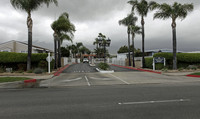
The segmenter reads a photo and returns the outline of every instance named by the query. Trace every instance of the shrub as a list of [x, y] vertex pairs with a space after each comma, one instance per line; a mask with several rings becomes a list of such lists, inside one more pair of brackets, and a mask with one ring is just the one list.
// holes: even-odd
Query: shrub
[[0, 68], [0, 73], [4, 73], [4, 69], [1, 65]]
[[39, 62], [38, 67], [42, 68], [43, 69], [47, 69], [48, 65], [47, 61], [42, 60], [42, 61]]
[[[153, 62], [153, 58], [152, 57], [150, 58], [145, 58], [145, 64], [146, 68], [154, 69], [153, 68], [153, 64], [152, 66]], [[160, 69], [164, 68], [164, 64], [156, 64], [156, 68], [155, 66], [156, 70], [162, 70]]]
[[44, 70], [40, 68], [36, 68], [34, 71], [35, 74], [42, 74]]
[[110, 66], [106, 63], [100, 63], [98, 66], [99, 68], [103, 70], [107, 70], [109, 67]]
[[[13, 68], [13, 70], [26, 70], [26, 66], [25, 66], [27, 62], [27, 54], [23, 53], [16, 53], [4, 52], [0, 52], [0, 66], [6, 67], [9, 68]], [[44, 54], [37, 53], [39, 54], [32, 54], [32, 59], [31, 57], [32, 63], [31, 61], [32, 67], [33, 68], [38, 67], [38, 63], [41, 61], [46, 60], [46, 57], [49, 55], [47, 54], [42, 53]]]
[[[190, 65], [199, 65], [200, 63], [200, 53], [177, 53], [177, 64], [179, 68], [184, 67], [182, 68], [186, 68]], [[153, 56], [156, 57], [165, 57], [166, 59], [166, 63], [168, 67], [172, 68], [173, 62], [173, 53], [157, 53]]]
[[168, 68], [164, 67], [162, 70], [162, 71], [167, 72], [168, 70]]
[[153, 68], [153, 64], [152, 66], [153, 62], [153, 58], [145, 58], [145, 64], [146, 68], [154, 69]]
[[22, 70], [25, 71], [27, 67], [27, 65], [22, 63], [21, 63], [16, 66], [18, 66], [18, 70]]
[[28, 73], [33, 73], [33, 70], [29, 70], [29, 71], [26, 72]]
[[[0, 61], [0, 63], [26, 63], [27, 61], [27, 54], [25, 53], [16, 53], [4, 52], [0, 52], [0, 58], [1, 56]], [[42, 60], [45, 60], [48, 55], [49, 54], [39, 53], [37, 54], [32, 54], [32, 59], [31, 57], [32, 62], [38, 62]]]

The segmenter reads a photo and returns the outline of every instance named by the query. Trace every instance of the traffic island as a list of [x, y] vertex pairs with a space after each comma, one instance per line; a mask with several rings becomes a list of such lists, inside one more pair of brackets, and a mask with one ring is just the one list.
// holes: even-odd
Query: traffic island
[[123, 66], [112, 64], [114, 66], [124, 68], [135, 70], [140, 71], [154, 73], [159, 74], [163, 74], [160, 72], [147, 69], [136, 68], [127, 66]]
[[114, 73], [114, 70], [104, 70], [97, 68], [96, 69], [97, 71], [101, 73]]

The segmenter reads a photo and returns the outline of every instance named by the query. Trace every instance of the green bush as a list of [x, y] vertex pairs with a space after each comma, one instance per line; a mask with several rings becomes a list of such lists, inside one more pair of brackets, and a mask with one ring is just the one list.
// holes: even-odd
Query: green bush
[[48, 62], [43, 60], [39, 62], [38, 67], [39, 67], [43, 69], [47, 69], [48, 67]]
[[107, 70], [109, 67], [110, 66], [106, 63], [100, 63], [98, 66], [99, 68], [103, 70]]
[[145, 58], [145, 64], [146, 68], [154, 69], [153, 68], [153, 64], [152, 66], [153, 62], [153, 58]]
[[25, 71], [27, 67], [27, 65], [23, 63], [19, 63], [18, 65], [17, 63], [18, 69], [19, 70]]
[[34, 71], [35, 74], [41, 74], [45, 71], [44, 70], [40, 68], [36, 68]]
[[[151, 57], [149, 58], [145, 58], [145, 64], [146, 68], [154, 69], [153, 68], [153, 64], [152, 66], [153, 62], [153, 58]], [[161, 64], [160, 63], [156, 64], [156, 68], [155, 66], [156, 70], [160, 70], [164, 68], [164, 64]]]
[[28, 73], [33, 73], [33, 70], [29, 70], [29, 71], [26, 72]]
[[[1, 66], [9, 68], [13, 68], [13, 70], [26, 70], [27, 56], [27, 54], [23, 53], [16, 53], [4, 52], [0, 52], [0, 66]], [[47, 54], [42, 53], [44, 54], [37, 53], [39, 54], [32, 54], [32, 58], [31, 58], [32, 60], [31, 65], [32, 63], [32, 68], [38, 67], [39, 62], [42, 61], [46, 61], [46, 57], [49, 55]]]
[[0, 73], [4, 73], [5, 72], [3, 67], [1, 65], [0, 67]]
[[[180, 67], [186, 68], [190, 65], [197, 65], [197, 67], [200, 63], [200, 53], [177, 53], [177, 62], [178, 68], [182, 68]], [[173, 62], [173, 53], [157, 53], [153, 56], [156, 57], [165, 57], [166, 59], [166, 65], [171, 68], [172, 68]]]
[[[16, 53], [4, 52], [0, 52], [0, 58], [1, 56], [0, 61], [0, 63], [26, 63], [27, 61], [27, 54], [25, 53]], [[37, 54], [32, 54], [32, 59], [31, 57], [32, 62], [38, 62], [42, 60], [46, 60], [46, 58], [48, 55], [49, 54], [39, 53]]]

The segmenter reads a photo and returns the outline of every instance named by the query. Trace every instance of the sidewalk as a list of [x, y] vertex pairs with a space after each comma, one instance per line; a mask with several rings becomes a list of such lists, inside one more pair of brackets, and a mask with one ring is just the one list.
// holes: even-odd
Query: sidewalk
[[10, 82], [0, 83], [0, 89], [5, 88], [3, 89], [7, 89], [11, 88], [9, 89], [25, 88], [36, 88], [40, 87], [40, 82], [43, 80], [49, 79], [53, 77], [54, 76], [51, 72], [51, 74], [22, 74], [16, 73], [18, 74], [8, 73], [4, 73], [2, 74], [1, 72], [0, 77], [23, 77], [30, 78], [30, 80], [20, 81]]
[[163, 75], [170, 76], [184, 76], [188, 75], [192, 73], [195, 73], [193, 72], [162, 72]]

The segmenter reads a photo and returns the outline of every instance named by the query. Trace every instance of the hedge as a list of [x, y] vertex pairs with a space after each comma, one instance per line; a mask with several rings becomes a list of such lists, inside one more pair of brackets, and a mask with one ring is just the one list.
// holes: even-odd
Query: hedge
[[[25, 62], [23, 63], [27, 62], [27, 54], [23, 53], [12, 53], [4, 52], [0, 52], [0, 63], [21, 63]], [[42, 60], [46, 60], [46, 58], [48, 55], [49, 54], [39, 53], [37, 54], [32, 54], [32, 58], [31, 56], [32, 62], [38, 62]]]
[[[184, 67], [185, 68], [189, 66], [190, 65], [199, 65], [200, 63], [200, 53], [177, 53], [177, 62], [178, 68]], [[152, 57], [163, 57], [167, 60], [166, 61], [167, 68], [172, 68], [173, 62], [173, 53], [157, 53]], [[145, 58], [146, 63], [146, 67], [148, 68], [152, 68], [152, 66], [153, 58]], [[162, 68], [164, 67], [160, 67], [160, 66], [157, 68]]]
[[[27, 54], [23, 53], [14, 53], [4, 52], [0, 52], [0, 66], [2, 67], [6, 67], [13, 68], [13, 70], [26, 70], [27, 58]], [[42, 61], [46, 61], [46, 56], [47, 58], [48, 54], [37, 53], [39, 54], [32, 54], [32, 58], [31, 56], [32, 61], [31, 64], [32, 64], [32, 68], [40, 67], [39, 65]]]
[[[153, 57], [149, 58], [145, 58], [145, 62], [146, 68], [154, 69], [153, 68], [153, 64], [152, 66], [153, 62]], [[158, 65], [157, 63], [155, 68], [158, 70], [162, 69], [163, 67], [164, 69], [164, 64], [162, 64], [158, 63]]]

